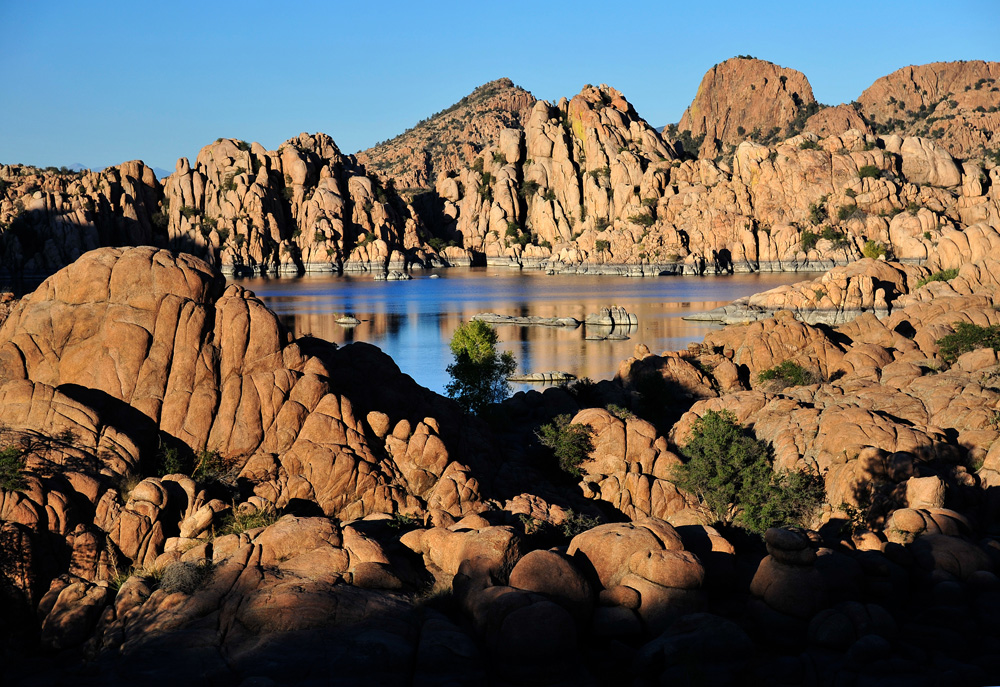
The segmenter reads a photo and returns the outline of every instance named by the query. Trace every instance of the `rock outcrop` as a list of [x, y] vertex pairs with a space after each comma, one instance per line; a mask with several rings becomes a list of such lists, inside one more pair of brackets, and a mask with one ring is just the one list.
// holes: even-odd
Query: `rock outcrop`
[[[461, 415], [453, 404], [413, 384], [373, 347], [289, 339], [274, 316], [249, 292], [230, 286], [205, 262], [150, 247], [91, 251], [16, 304], [0, 330], [0, 445], [27, 460], [25, 471], [5, 471], [0, 496], [0, 636], [7, 685], [174, 683], [178, 681], [263, 684], [328, 679], [385, 684], [654, 684], [705, 680], [723, 684], [762, 675], [797, 675], [820, 659], [832, 674], [861, 683], [893, 674], [907, 680], [995, 682], [1000, 550], [995, 534], [998, 505], [989, 488], [1000, 482], [997, 421], [999, 360], [993, 348], [972, 349], [947, 367], [937, 341], [960, 321], [1000, 326], [993, 230], [985, 226], [943, 246], [929, 262], [959, 266], [957, 276], [916, 286], [907, 268], [882, 261], [864, 262], [854, 280], [873, 272], [903, 289], [882, 321], [869, 312], [835, 330], [798, 323], [790, 314], [712, 333], [700, 346], [656, 356], [640, 345], [613, 381], [518, 395], [487, 425]], [[706, 524], [697, 495], [684, 493], [673, 482], [695, 419], [709, 410], [727, 410], [773, 448], [775, 471], [808, 468], [825, 480], [825, 503], [803, 527], [769, 529], [762, 544], [746, 533]], [[530, 444], [536, 427], [561, 412], [589, 431], [591, 443], [576, 480], [554, 479]], [[787, 360], [809, 368], [812, 384], [785, 387], [759, 374]]]
[[396, 189], [415, 190], [432, 187], [439, 174], [451, 172], [468, 165], [483, 148], [496, 145], [503, 130], [510, 128], [519, 129], [524, 126], [535, 99], [530, 93], [513, 84], [510, 79], [502, 78], [483, 85], [450, 107], [422, 121], [402, 134], [357, 154], [358, 161], [385, 183], [392, 179]]
[[775, 132], [784, 133], [803, 114], [811, 112], [816, 102], [808, 79], [800, 72], [765, 61], [748, 57], [735, 57], [713, 66], [704, 76], [693, 101], [683, 114], [677, 128], [702, 139], [701, 157], [714, 157], [723, 145], [735, 146], [753, 136], [773, 137]]
[[977, 159], [987, 151], [997, 151], [996, 133], [1000, 128], [1000, 63], [976, 61], [944, 62], [905, 67], [877, 80], [857, 98], [861, 113], [880, 132], [902, 135], [933, 137], [949, 154], [968, 159]]
[[132, 161], [97, 172], [61, 172], [54, 169], [42, 170], [21, 165], [0, 165], [0, 267], [10, 278], [45, 276], [72, 262], [89, 250], [108, 245], [167, 245], [166, 224], [158, 213], [163, 194], [161, 186], [152, 170], [140, 161]]
[[164, 204], [171, 246], [217, 260], [224, 272], [245, 274], [283, 272], [360, 270], [380, 273], [428, 264], [437, 256], [423, 245], [421, 225], [413, 209], [402, 201], [390, 187], [369, 176], [350, 157], [342, 155], [333, 140], [324, 134], [303, 134], [280, 145], [277, 151], [265, 151], [262, 146], [224, 138], [201, 149], [193, 167], [185, 157], [177, 161], [176, 172], [164, 180]]

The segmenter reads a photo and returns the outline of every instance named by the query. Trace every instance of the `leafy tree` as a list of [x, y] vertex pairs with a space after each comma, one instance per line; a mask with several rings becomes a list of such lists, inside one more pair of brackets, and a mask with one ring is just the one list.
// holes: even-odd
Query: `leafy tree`
[[22, 491], [27, 486], [23, 473], [26, 463], [26, 458], [23, 451], [15, 447], [11, 446], [0, 451], [0, 490], [13, 491]]
[[578, 477], [582, 475], [579, 465], [588, 457], [593, 448], [593, 444], [591, 438], [593, 431], [589, 425], [570, 422], [571, 418], [569, 414], [563, 414], [554, 418], [553, 422], [541, 426], [536, 434], [543, 445], [551, 449], [558, 460], [561, 469], [565, 472]]
[[803, 471], [775, 473], [772, 468], [771, 446], [766, 442], [758, 440], [737, 423], [735, 416], [729, 411], [709, 411], [695, 422], [691, 438], [682, 451], [688, 462], [675, 469], [674, 480], [679, 487], [694, 494], [718, 522], [727, 525], [734, 523], [754, 532], [761, 533], [770, 527], [802, 523], [809, 519], [824, 497], [823, 483], [818, 475]]
[[451, 338], [450, 346], [455, 362], [446, 368], [452, 380], [446, 387], [447, 394], [455, 399], [468, 412], [479, 413], [490, 404], [502, 402], [511, 392], [507, 379], [516, 369], [516, 362], [511, 352], [499, 354], [496, 348], [498, 338], [494, 329], [484, 322], [474, 320], [459, 327]]

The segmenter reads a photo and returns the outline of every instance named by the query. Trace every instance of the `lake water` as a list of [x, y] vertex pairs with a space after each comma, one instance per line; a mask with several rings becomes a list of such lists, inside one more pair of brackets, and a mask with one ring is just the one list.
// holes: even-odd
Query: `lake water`
[[[374, 281], [371, 276], [306, 275], [301, 277], [261, 278], [234, 280], [254, 292], [278, 314], [285, 326], [298, 335], [308, 334], [341, 344], [360, 340], [377, 345], [421, 385], [442, 393], [449, 379], [445, 369], [452, 361], [448, 344], [455, 329], [478, 313], [487, 312], [518, 316], [571, 317], [581, 320], [605, 307], [619, 305], [638, 316], [638, 324], [626, 332], [628, 340], [586, 340], [587, 328], [497, 325], [502, 350], [514, 353], [520, 373], [563, 371], [596, 380], [613, 378], [621, 361], [631, 356], [636, 344], [644, 343], [655, 353], [686, 348], [689, 342], [700, 341], [716, 324], [683, 321], [682, 316], [718, 307], [740, 297], [804, 279], [792, 273], [742, 274], [727, 276], [637, 278], [577, 275], [546, 275], [540, 272], [486, 267], [436, 270], [440, 278], [432, 279], [427, 272], [407, 281]], [[334, 323], [338, 315], [351, 314], [363, 321], [351, 329]], [[515, 389], [541, 388], [537, 385], [515, 385]]]

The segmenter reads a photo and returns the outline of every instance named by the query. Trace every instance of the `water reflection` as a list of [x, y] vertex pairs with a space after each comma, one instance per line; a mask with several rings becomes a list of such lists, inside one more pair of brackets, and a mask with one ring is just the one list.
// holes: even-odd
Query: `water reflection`
[[[547, 276], [538, 272], [500, 271], [495, 268], [440, 270], [438, 279], [420, 276], [410, 281], [373, 281], [370, 277], [314, 275], [293, 278], [236, 280], [262, 298], [297, 336], [307, 334], [342, 344], [363, 340], [379, 346], [419, 383], [440, 392], [448, 381], [445, 369], [452, 360], [447, 346], [455, 329], [480, 311], [520, 316], [571, 317], [581, 320], [604, 307], [619, 305], [638, 316], [638, 325], [625, 330], [628, 340], [586, 340], [586, 334], [607, 333], [608, 328], [588, 328], [497, 326], [503, 349], [515, 353], [520, 373], [560, 370], [595, 379], [612, 378], [622, 360], [632, 355], [636, 343], [645, 343], [653, 352], [682, 349], [691, 341], [700, 341], [714, 325], [681, 320], [684, 315], [721, 306], [741, 296], [801, 280], [793, 274], [738, 275], [723, 277], [669, 277], [650, 279], [576, 275]], [[363, 321], [354, 327], [344, 327], [335, 323], [337, 316], [350, 314]]]

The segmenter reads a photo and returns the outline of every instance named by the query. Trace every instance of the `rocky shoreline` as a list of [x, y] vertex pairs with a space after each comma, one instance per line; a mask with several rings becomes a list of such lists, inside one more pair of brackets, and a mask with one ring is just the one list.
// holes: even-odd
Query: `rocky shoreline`
[[[122, 684], [143, 679], [300, 682], [315, 671], [400, 685], [422, 680], [555, 684], [645, 684], [711, 673], [716, 684], [784, 675], [776, 684], [832, 684], [812, 667], [865, 682], [891, 674], [912, 684], [987, 684], [999, 677], [1000, 618], [1000, 508], [992, 488], [1000, 482], [998, 356], [989, 345], [949, 358], [939, 342], [962, 321], [1000, 326], [1000, 269], [993, 257], [1000, 233], [982, 226], [938, 250], [923, 267], [870, 259], [835, 269], [817, 279], [755, 295], [750, 302], [792, 305], [822, 289], [845, 312], [885, 303], [891, 312], [880, 320], [871, 311], [836, 329], [803, 324], [788, 310], [768, 319], [718, 330], [687, 350], [654, 355], [640, 344], [613, 380], [521, 393], [504, 403], [488, 425], [414, 383], [372, 346], [292, 339], [260, 301], [197, 259], [148, 248], [99, 249], [57, 274], [12, 307], [0, 331], [0, 401], [4, 441], [28, 461], [22, 484], [0, 489], [0, 534], [10, 558], [1, 566], [9, 601], [1, 610], [7, 684]], [[773, 449], [774, 470], [810, 469], [822, 478], [824, 497], [806, 527], [769, 529], [761, 539], [733, 527], [708, 525], [700, 500], [671, 481], [698, 418], [724, 409]], [[557, 477], [537, 433], [558, 417], [589, 430], [592, 443], [574, 478]], [[809, 373], [801, 382], [765, 381], [764, 373], [788, 362]], [[939, 269], [955, 269], [955, 277], [927, 281]], [[86, 337], [64, 338], [59, 331], [89, 331]]]

